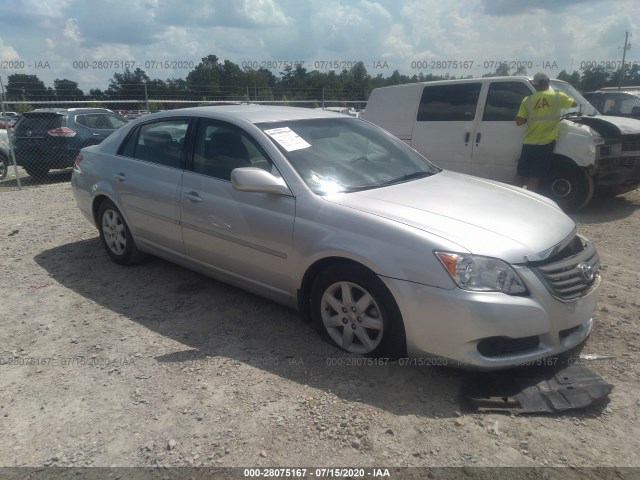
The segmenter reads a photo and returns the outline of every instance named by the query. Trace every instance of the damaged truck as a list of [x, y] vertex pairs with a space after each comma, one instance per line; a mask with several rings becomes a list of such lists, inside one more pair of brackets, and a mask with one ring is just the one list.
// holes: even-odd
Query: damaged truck
[[[414, 83], [378, 88], [372, 91], [362, 118], [384, 128], [441, 167], [459, 172], [509, 183], [513, 182], [526, 128], [514, 123], [522, 98], [536, 92], [530, 78], [510, 76]], [[603, 116], [572, 86], [566, 82], [553, 79], [550, 88], [564, 92], [576, 100], [577, 107], [563, 110], [558, 139], [555, 145], [553, 167], [547, 178], [542, 179], [541, 192], [556, 202], [566, 210], [577, 210], [587, 205], [595, 195], [618, 195], [634, 190], [640, 185], [640, 120], [621, 117]]]

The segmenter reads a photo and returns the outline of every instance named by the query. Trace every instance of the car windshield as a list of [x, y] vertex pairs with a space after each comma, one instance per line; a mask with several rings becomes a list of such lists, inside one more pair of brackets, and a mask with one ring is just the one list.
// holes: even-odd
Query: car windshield
[[433, 175], [441, 170], [405, 144], [366, 122], [353, 118], [323, 118], [317, 119], [264, 123], [258, 125], [272, 140], [301, 176], [312, 191], [318, 194], [359, 191], [408, 181]]
[[597, 115], [601, 114], [581, 95], [571, 84], [555, 80], [551, 80], [550, 85], [552, 89], [565, 93], [575, 100], [578, 104], [575, 108], [562, 109], [561, 111], [563, 115], [573, 113], [584, 115]]

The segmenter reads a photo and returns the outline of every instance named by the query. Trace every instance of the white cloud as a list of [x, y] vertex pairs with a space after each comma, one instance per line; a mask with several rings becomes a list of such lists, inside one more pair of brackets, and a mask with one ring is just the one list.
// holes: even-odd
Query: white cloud
[[[579, 0], [524, 2], [509, 0], [462, 0], [454, 2], [435, 0], [193, 0], [187, 3], [174, 0], [12, 0], [0, 3], [1, 59], [19, 58], [27, 61], [48, 60], [52, 69], [34, 72], [49, 85], [54, 78], [80, 78], [100, 84], [94, 85], [103, 89], [116, 71], [80, 71], [72, 68], [74, 60], [134, 60], [144, 69], [145, 60], [190, 60], [196, 63], [210, 53], [239, 65], [244, 61], [307, 61], [307, 69], [314, 70], [314, 60], [364, 61], [371, 75], [389, 75], [394, 68], [408, 75], [418, 72], [410, 67], [413, 60], [468, 60], [474, 62], [474, 70], [424, 70], [427, 74], [479, 75], [496, 68], [485, 68], [484, 61], [507, 60], [532, 61], [531, 73], [539, 69], [542, 61], [556, 61], [557, 69], [552, 74], [562, 69], [578, 69], [583, 61], [620, 58], [625, 29], [640, 36], [635, 18], [640, 18], [640, 4], [633, 0]], [[189, 70], [150, 70], [146, 73], [153, 78], [185, 77]], [[380, 59], [389, 63], [389, 70], [372, 70], [371, 65]], [[630, 60], [640, 60], [640, 49], [634, 45], [626, 57]], [[0, 70], [0, 76], [15, 72]]]

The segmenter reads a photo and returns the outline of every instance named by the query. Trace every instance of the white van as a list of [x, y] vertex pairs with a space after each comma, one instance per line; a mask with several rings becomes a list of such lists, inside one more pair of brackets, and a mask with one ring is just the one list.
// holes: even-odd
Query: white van
[[[522, 99], [536, 91], [529, 78], [523, 77], [491, 77], [483, 78], [415, 83], [373, 89], [362, 118], [382, 127], [401, 139], [442, 168], [505, 182], [513, 182], [526, 128], [515, 124], [515, 118]], [[562, 111], [564, 115], [555, 149], [553, 171], [543, 182], [544, 193], [566, 209], [579, 209], [588, 203], [596, 192], [619, 194], [636, 189], [640, 184], [640, 121], [628, 118], [603, 116], [568, 83], [558, 80], [551, 80], [551, 88], [565, 92], [579, 103], [577, 108]]]

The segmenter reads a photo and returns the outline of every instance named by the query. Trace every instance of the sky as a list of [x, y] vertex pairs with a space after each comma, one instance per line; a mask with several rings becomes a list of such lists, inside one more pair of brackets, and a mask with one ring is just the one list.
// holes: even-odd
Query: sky
[[478, 76], [495, 70], [499, 62], [506, 62], [515, 69], [522, 64], [531, 75], [544, 69], [551, 77], [564, 69], [570, 72], [589, 65], [618, 65], [622, 58], [625, 32], [629, 32], [631, 46], [625, 60], [640, 62], [640, 47], [633, 42], [639, 36], [640, 2], [633, 0], [268, 0], [5, 0], [0, 3], [0, 77], [6, 86], [7, 76], [15, 73], [34, 74], [51, 87], [54, 79], [68, 79], [78, 82], [81, 89], [106, 88], [113, 75], [127, 66], [144, 70], [150, 78], [183, 78], [207, 55], [214, 54], [221, 60], [229, 60], [243, 67], [266, 67], [278, 74], [285, 65], [300, 62], [309, 71], [349, 68], [354, 62], [362, 61], [371, 75], [389, 76], [395, 70], [408, 75], [420, 73], [437, 75]]

